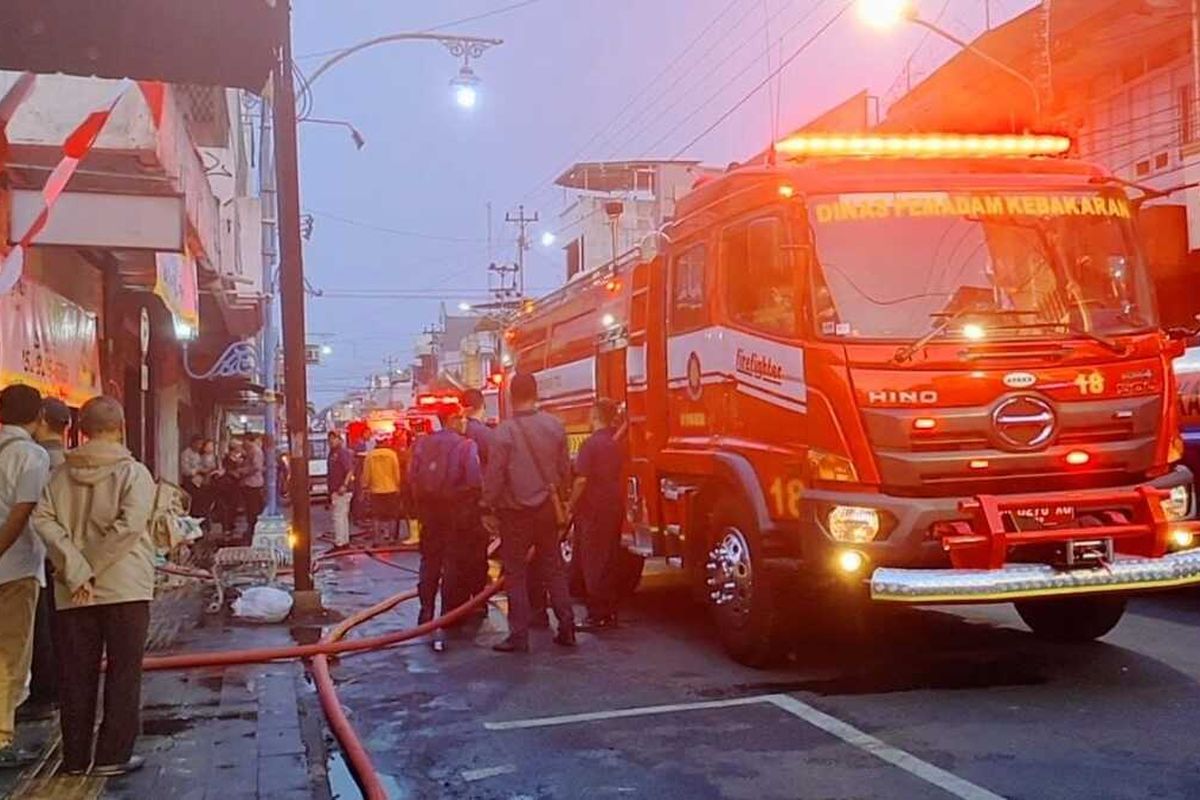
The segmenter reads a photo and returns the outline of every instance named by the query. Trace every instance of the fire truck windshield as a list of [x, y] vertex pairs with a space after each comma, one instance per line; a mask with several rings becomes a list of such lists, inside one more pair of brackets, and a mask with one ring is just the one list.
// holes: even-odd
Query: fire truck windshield
[[808, 211], [815, 247], [812, 290], [819, 334], [830, 337], [911, 340], [930, 335], [1002, 338], [1038, 336], [1119, 335], [1148, 330], [1156, 325], [1156, 315], [1144, 267], [1133, 244], [1130, 202], [1115, 192], [1023, 193], [985, 191], [977, 193], [916, 192], [827, 195], [810, 198]]

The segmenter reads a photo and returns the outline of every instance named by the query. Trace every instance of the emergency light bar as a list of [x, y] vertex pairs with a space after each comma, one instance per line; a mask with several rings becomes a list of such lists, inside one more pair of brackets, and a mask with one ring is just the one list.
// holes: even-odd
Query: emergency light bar
[[1066, 152], [1072, 146], [1069, 137], [1057, 135], [938, 134], [856, 134], [842, 135], [820, 134], [797, 134], [776, 143], [776, 152], [799, 157], [891, 156], [896, 157], [969, 157], [1059, 155]]

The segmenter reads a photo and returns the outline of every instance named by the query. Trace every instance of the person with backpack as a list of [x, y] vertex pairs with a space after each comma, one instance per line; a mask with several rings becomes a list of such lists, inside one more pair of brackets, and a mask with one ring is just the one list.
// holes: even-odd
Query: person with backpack
[[[441, 614], [446, 613], [469, 598], [469, 589], [464, 580], [463, 535], [469, 519], [468, 499], [481, 488], [482, 478], [478, 452], [475, 442], [463, 436], [464, 420], [460, 411], [451, 411], [441, 415], [442, 429], [419, 439], [414, 448], [410, 469], [410, 478], [421, 526], [419, 550], [421, 557], [418, 589], [420, 606], [418, 624], [424, 624], [433, 618], [439, 590], [441, 597]], [[445, 650], [445, 637], [439, 629], [431, 640], [434, 651]]]
[[49, 455], [33, 438], [40, 424], [42, 398], [38, 391], [26, 385], [11, 385], [0, 392], [0, 609], [4, 610], [0, 617], [0, 770], [21, 767], [35, 760], [36, 754], [14, 746], [16, 709], [27, 697], [33, 650], [35, 615], [44, 576], [45, 549], [29, 522], [49, 476]]
[[483, 503], [491, 512], [486, 519], [489, 527], [498, 527], [501, 535], [501, 557], [508, 589], [510, 634], [493, 648], [500, 652], [528, 652], [531, 611], [527, 584], [529, 551], [533, 549], [533, 562], [547, 588], [558, 625], [555, 643], [568, 648], [576, 646], [575, 623], [559, 541], [566, 514], [560, 493], [569, 476], [570, 465], [565, 429], [555, 417], [537, 409], [537, 384], [533, 374], [519, 373], [511, 380], [510, 395], [514, 416], [498, 426], [492, 438], [484, 484]]
[[[53, 475], [33, 516], [33, 526], [46, 544], [54, 567], [55, 627], [63, 658], [60, 675], [60, 717], [64, 773], [116, 777], [141, 768], [145, 759], [132, 753], [140, 728], [142, 662], [154, 592], [154, 546], [150, 529], [157, 487], [148, 469], [135, 459], [124, 444], [124, 412], [119, 400], [101, 395], [86, 402], [80, 412], [80, 428], [88, 441], [68, 453], [65, 467]], [[103, 673], [102, 724], [95, 734], [97, 700]]]

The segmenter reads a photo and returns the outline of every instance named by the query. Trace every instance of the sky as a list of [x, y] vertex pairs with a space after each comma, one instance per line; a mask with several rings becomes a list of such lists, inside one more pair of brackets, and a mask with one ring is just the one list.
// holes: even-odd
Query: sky
[[[326, 293], [307, 302], [309, 341], [328, 344], [333, 352], [310, 371], [310, 397], [321, 407], [364, 385], [368, 374], [385, 370], [389, 358], [409, 364], [416, 335], [437, 320], [439, 305], [478, 300], [487, 289], [487, 263], [514, 260], [516, 229], [503, 219], [521, 203], [544, 220], [532, 232], [551, 231], [564, 197], [552, 180], [574, 161], [686, 156], [719, 166], [761, 152], [775, 134], [787, 132], [864, 88], [887, 103], [904, 90], [906, 63], [914, 84], [954, 52], [954, 47], [912, 25], [884, 32], [863, 25], [852, 8], [806, 45], [848, 2], [844, 0], [293, 0], [294, 60], [310, 75], [332, 51], [384, 34], [425, 30], [481, 14], [487, 16], [443, 29], [445, 33], [503, 39], [471, 64], [481, 82], [478, 106], [467, 112], [455, 106], [450, 82], [462, 64], [437, 42], [413, 41], [385, 44], [355, 53], [313, 83], [310, 117], [350, 122], [367, 142], [358, 151], [345, 127], [304, 122], [300, 131], [302, 208], [314, 218], [313, 234], [305, 247], [305, 270], [312, 287]], [[969, 40], [984, 30], [988, 11], [994, 26], [1035, 5], [1034, 0], [917, 0], [922, 16]], [[536, 242], [526, 261], [526, 287], [544, 291], [560, 285], [564, 270], [559, 250], [541, 250]], [[780, 61], [800, 52], [772, 82], [717, 125]], [[492, 208], [489, 246], [488, 203]]]

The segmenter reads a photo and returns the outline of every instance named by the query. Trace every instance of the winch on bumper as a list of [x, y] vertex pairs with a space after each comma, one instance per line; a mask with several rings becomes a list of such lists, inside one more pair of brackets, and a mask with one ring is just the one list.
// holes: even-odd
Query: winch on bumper
[[[1169, 518], [1163, 506], [1173, 487], [1192, 482], [1190, 472], [1179, 468], [1149, 484], [1094, 490], [1012, 495], [983, 495], [973, 498], [904, 498], [875, 496], [899, 524], [878, 540], [854, 545], [834, 540], [826, 530], [823, 547], [836, 552], [861, 552], [865, 560], [864, 581], [874, 601], [906, 603], [983, 603], [1073, 595], [1151, 591], [1200, 583], [1200, 521]], [[1028, 508], [1072, 508], [1074, 520], [1065, 524], [1034, 525], [1025, 514]], [[841, 497], [819, 498], [826, 508]]]

